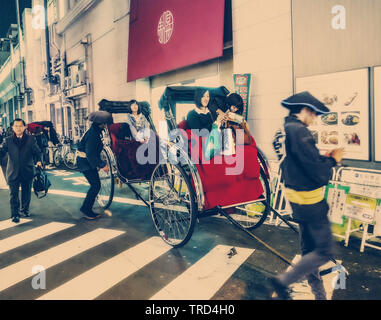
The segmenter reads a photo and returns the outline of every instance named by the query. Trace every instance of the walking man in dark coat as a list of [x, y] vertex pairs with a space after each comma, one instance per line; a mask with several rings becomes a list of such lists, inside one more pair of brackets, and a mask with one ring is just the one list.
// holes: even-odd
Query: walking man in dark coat
[[35, 172], [35, 165], [42, 167], [42, 155], [35, 138], [25, 132], [26, 128], [25, 122], [21, 119], [15, 119], [12, 126], [13, 134], [5, 139], [4, 143], [0, 148], [0, 158], [6, 155], [8, 155], [5, 178], [10, 188], [10, 195], [11, 217], [13, 222], [18, 223], [20, 218], [20, 207], [19, 190], [20, 184], [22, 189], [21, 202], [21, 211], [26, 217], [30, 216], [29, 209], [31, 198], [32, 183]]
[[331, 170], [343, 158], [343, 148], [335, 149], [323, 156], [316, 147], [314, 138], [307, 127], [312, 124], [317, 115], [328, 113], [329, 109], [322, 103], [308, 92], [303, 92], [294, 95], [282, 101], [282, 105], [290, 110], [290, 115], [286, 117], [284, 127], [286, 136], [285, 143], [286, 155], [281, 165], [283, 179], [286, 190], [286, 194], [291, 206], [294, 219], [299, 223], [302, 257], [300, 261], [289, 271], [278, 277], [271, 279], [274, 288], [280, 299], [289, 299], [288, 286], [306, 277], [316, 299], [322, 300], [326, 299], [326, 295], [322, 280], [319, 275], [319, 268], [333, 258], [333, 244], [331, 226], [328, 217], [329, 206], [324, 198], [323, 187], [328, 184], [331, 174]]

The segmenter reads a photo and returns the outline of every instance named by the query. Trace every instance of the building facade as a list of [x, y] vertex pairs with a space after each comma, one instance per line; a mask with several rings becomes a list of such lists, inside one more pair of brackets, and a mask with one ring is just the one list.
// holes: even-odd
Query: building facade
[[[381, 0], [223, 0], [193, 1], [191, 6], [184, 0], [34, 0], [32, 4], [46, 7], [48, 30], [33, 30], [33, 41], [40, 41], [40, 54], [29, 59], [34, 66], [31, 70], [26, 59], [26, 74], [34, 94], [32, 108], [24, 111], [32, 112], [34, 121], [47, 117], [55, 123], [59, 132], [77, 140], [86, 129], [86, 114], [98, 109], [98, 102], [103, 98], [111, 100], [145, 100], [151, 102], [154, 122], [164, 118], [156, 103], [167, 85], [225, 86], [232, 93], [235, 89], [233, 74], [251, 74], [251, 87], [249, 93], [248, 120], [252, 133], [260, 147], [271, 160], [276, 158], [272, 145], [273, 133], [281, 126], [287, 111], [280, 106], [280, 101], [298, 91], [309, 90], [323, 99], [334, 99], [331, 118], [337, 121], [322, 123], [315, 130], [317, 142], [323, 149], [344, 146], [349, 149], [346, 162], [351, 165], [380, 169], [381, 153], [376, 122], [381, 122], [381, 115], [377, 108], [381, 73], [377, 67], [381, 65]], [[2, 107], [11, 105], [18, 110], [20, 102], [2, 98]], [[353, 93], [356, 102], [346, 109], [344, 100]], [[27, 56], [37, 48], [35, 43], [27, 46]], [[28, 44], [28, 21], [25, 27], [25, 40]], [[202, 41], [213, 35], [215, 41]], [[29, 17], [33, 20], [37, 14], [32, 12]], [[186, 52], [180, 51], [192, 42]], [[359, 83], [354, 85], [351, 77]], [[179, 113], [178, 119], [185, 116]]]

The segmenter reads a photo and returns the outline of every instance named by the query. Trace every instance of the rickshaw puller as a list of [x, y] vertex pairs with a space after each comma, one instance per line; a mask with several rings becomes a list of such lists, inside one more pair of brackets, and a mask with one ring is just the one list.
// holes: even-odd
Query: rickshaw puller
[[316, 299], [325, 300], [326, 295], [322, 280], [319, 275], [318, 269], [333, 257], [333, 243], [331, 225], [328, 216], [329, 206], [324, 198], [323, 187], [328, 184], [331, 174], [331, 170], [343, 158], [343, 148], [334, 149], [323, 157], [315, 145], [315, 140], [307, 127], [315, 121], [317, 115], [329, 113], [330, 111], [325, 105], [306, 91], [292, 96], [282, 101], [282, 105], [290, 110], [289, 116], [285, 118], [285, 123], [284, 127], [286, 135], [285, 143], [286, 155], [281, 165], [283, 179], [286, 190], [286, 194], [291, 206], [294, 219], [298, 222], [300, 230], [300, 238], [302, 258], [291, 270], [278, 277], [271, 279], [272, 284], [280, 299], [289, 299], [289, 293], [288, 286], [306, 277]]
[[100, 218], [101, 214], [96, 214], [93, 210], [93, 206], [101, 187], [100, 177], [98, 171], [100, 168], [106, 172], [110, 170], [105, 162], [100, 157], [103, 147], [103, 143], [101, 138], [102, 132], [106, 127], [107, 123], [112, 123], [112, 117], [110, 113], [103, 111], [97, 111], [89, 114], [89, 119], [92, 123], [91, 127], [85, 134], [78, 146], [78, 155], [77, 162], [78, 170], [82, 172], [89, 183], [90, 187], [83, 203], [80, 209], [87, 219], [92, 220]]

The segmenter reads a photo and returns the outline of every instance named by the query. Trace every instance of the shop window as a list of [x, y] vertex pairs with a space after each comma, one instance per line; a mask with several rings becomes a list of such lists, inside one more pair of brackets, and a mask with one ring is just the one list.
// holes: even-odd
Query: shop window
[[54, 127], [56, 127], [56, 117], [55, 106], [54, 104], [50, 104], [50, 116], [51, 122], [52, 122]]

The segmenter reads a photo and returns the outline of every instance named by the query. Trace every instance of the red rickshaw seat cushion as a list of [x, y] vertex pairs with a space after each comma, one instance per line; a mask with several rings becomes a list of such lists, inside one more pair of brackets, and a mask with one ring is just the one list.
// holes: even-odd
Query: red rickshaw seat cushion
[[216, 206], [228, 206], [240, 203], [249, 202], [258, 199], [264, 190], [260, 181], [260, 167], [257, 155], [257, 149], [255, 141], [253, 137], [251, 145], [236, 145], [236, 154], [228, 156], [216, 155], [207, 163], [203, 160], [202, 143], [202, 138], [191, 134], [191, 130], [187, 129], [186, 121], [182, 121], [180, 129], [186, 130], [188, 141], [188, 151], [198, 170], [202, 182], [205, 199], [205, 210], [210, 209]]
[[122, 139], [118, 138], [119, 131], [122, 127], [122, 123], [114, 123], [109, 126], [109, 130], [112, 142], [112, 149], [115, 155], [120, 173], [125, 177], [129, 179], [149, 179], [153, 171], [155, 164], [139, 164], [136, 158], [136, 153], [138, 149], [141, 145], [141, 143], [133, 139]]

